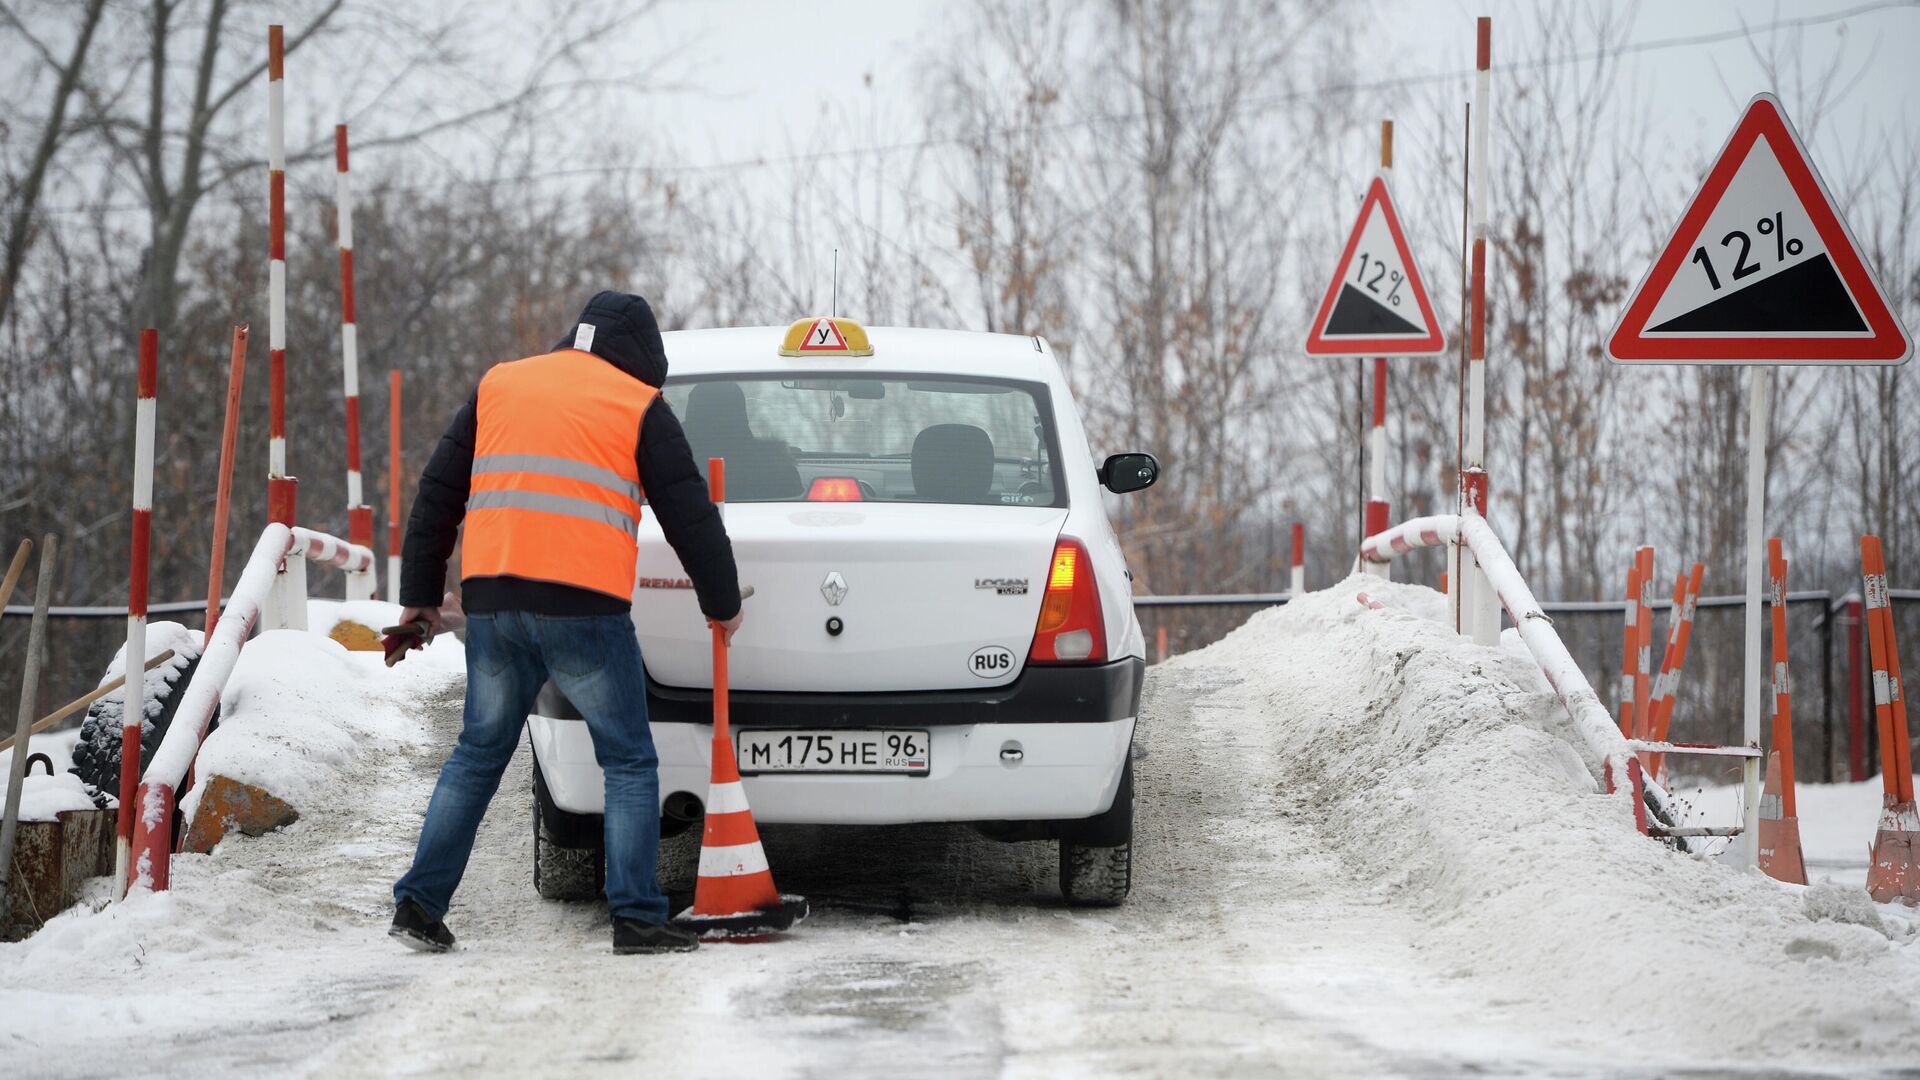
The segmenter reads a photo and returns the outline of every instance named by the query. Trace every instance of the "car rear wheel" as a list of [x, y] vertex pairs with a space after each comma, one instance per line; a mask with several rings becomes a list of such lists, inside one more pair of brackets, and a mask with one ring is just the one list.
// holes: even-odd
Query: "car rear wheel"
[[1111, 807], [1107, 812], [1078, 824], [1059, 841], [1059, 881], [1062, 895], [1071, 905], [1090, 907], [1113, 907], [1122, 904], [1131, 890], [1131, 844], [1133, 832], [1133, 773], [1130, 755]]
[[604, 860], [601, 842], [600, 818], [596, 815], [578, 815], [565, 812], [553, 802], [536, 756], [533, 771], [534, 881], [537, 894], [544, 899], [562, 901], [591, 901], [602, 896], [604, 884]]
[[591, 901], [602, 895], [604, 867], [601, 848], [562, 848], [535, 808], [534, 868], [534, 882], [537, 894], [544, 899], [559, 901]]
[[696, 822], [695, 827], [685, 828], [671, 835], [664, 835], [660, 844], [657, 871], [658, 883], [662, 892], [670, 894], [693, 893], [696, 887], [703, 835], [703, 830]]

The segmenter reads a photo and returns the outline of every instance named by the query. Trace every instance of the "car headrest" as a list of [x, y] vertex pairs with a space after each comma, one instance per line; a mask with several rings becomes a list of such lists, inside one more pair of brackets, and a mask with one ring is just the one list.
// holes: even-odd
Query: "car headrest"
[[742, 388], [736, 383], [728, 381], [695, 383], [688, 397], [687, 415], [684, 424], [690, 436], [710, 444], [717, 441], [752, 437]]
[[949, 502], [978, 503], [986, 501], [993, 484], [995, 456], [990, 437], [982, 428], [962, 424], [940, 424], [922, 430], [915, 439], [911, 457], [912, 478], [917, 496], [925, 500]]

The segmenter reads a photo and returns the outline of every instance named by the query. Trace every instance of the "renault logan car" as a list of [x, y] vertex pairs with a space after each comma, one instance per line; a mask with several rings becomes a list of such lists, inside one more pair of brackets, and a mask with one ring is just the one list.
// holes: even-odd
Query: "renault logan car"
[[[671, 372], [662, 392], [684, 425], [698, 461], [725, 460], [725, 520], [749, 599], [730, 653], [730, 720], [739, 770], [757, 821], [829, 825], [965, 822], [998, 839], [1058, 842], [1061, 892], [1074, 903], [1117, 905], [1130, 889], [1133, 791], [1130, 753], [1144, 669], [1144, 640], [1130, 601], [1130, 574], [1101, 493], [1137, 491], [1157, 480], [1158, 463], [1142, 452], [1094, 460], [1067, 382], [1041, 337], [862, 326], [824, 317], [781, 327], [686, 331], [665, 334]], [[711, 770], [711, 639], [686, 575], [658, 527], [642, 514], [634, 608], [659, 767], [664, 833], [682, 832], [700, 818]], [[529, 723], [535, 759], [536, 885], [549, 898], [589, 898], [599, 892], [603, 784], [585, 724], [550, 684]], [[674, 878], [670, 844], [662, 877]]]

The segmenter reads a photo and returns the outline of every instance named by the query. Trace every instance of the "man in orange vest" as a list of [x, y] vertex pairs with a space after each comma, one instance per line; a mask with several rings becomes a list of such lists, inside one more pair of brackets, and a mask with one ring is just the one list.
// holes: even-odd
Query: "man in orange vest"
[[642, 497], [684, 566], [705, 616], [731, 636], [741, 623], [740, 592], [732, 549], [676, 416], [658, 393], [668, 366], [654, 314], [642, 297], [602, 291], [589, 302], [575, 327], [551, 353], [493, 366], [440, 441], [421, 479], [404, 544], [400, 594], [403, 622], [437, 627], [447, 565], [464, 519], [463, 586], [468, 674], [462, 732], [438, 779], [410, 870], [396, 883], [392, 935], [418, 951], [446, 952], [455, 941], [442, 920], [470, 855], [478, 826], [520, 739], [523, 723], [549, 677], [585, 719], [605, 778], [605, 883], [616, 953], [691, 951], [697, 938], [667, 923], [669, 909], [655, 877], [659, 837], [657, 760], [646, 715], [645, 679], [631, 613]]

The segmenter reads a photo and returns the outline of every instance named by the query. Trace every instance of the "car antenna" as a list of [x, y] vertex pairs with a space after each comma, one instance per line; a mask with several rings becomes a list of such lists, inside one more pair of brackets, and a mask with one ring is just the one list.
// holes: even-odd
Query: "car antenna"
[[838, 250], [837, 246], [833, 248], [832, 259], [832, 298], [830, 306], [830, 317], [837, 317], [837, 297], [838, 285], [837, 262]]

